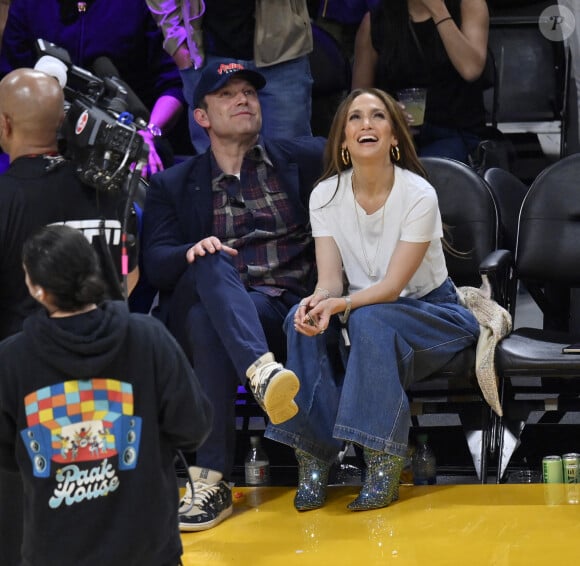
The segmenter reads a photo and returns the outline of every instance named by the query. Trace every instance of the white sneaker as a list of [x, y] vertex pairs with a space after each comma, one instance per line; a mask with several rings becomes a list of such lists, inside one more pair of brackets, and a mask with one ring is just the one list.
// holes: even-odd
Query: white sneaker
[[215, 526], [231, 515], [233, 510], [231, 487], [222, 478], [222, 474], [216, 471], [191, 465], [188, 470], [193, 482], [193, 489], [189, 479], [186, 485], [186, 492], [180, 503], [178, 511], [179, 515], [179, 527], [181, 531], [189, 532], [206, 530]]
[[273, 424], [279, 424], [288, 420], [295, 416], [299, 410], [294, 399], [299, 390], [300, 386], [298, 378], [293, 371], [287, 369], [281, 364], [275, 361], [273, 354], [269, 352], [260, 357], [256, 362], [249, 367], [246, 373], [252, 393]]

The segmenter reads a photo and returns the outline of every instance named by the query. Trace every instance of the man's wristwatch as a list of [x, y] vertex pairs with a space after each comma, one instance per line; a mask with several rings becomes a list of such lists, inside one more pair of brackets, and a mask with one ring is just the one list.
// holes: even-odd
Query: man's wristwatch
[[149, 123], [146, 128], [149, 133], [154, 137], [160, 137], [164, 134], [163, 133], [160, 127], [153, 123]]

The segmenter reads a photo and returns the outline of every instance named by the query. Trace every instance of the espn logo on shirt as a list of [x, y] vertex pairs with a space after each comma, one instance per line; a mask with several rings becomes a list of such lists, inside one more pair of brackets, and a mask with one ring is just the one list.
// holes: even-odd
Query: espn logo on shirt
[[80, 230], [91, 244], [94, 237], [99, 237], [101, 230], [104, 232], [107, 244], [117, 246], [121, 245], [122, 227], [120, 221], [111, 219], [89, 219], [85, 220], [71, 220], [54, 223], [50, 225], [65, 225]]

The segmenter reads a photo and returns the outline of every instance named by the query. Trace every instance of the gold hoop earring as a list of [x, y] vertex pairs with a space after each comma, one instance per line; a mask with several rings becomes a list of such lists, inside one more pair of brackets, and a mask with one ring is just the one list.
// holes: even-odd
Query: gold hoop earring
[[398, 162], [400, 160], [401, 154], [398, 145], [396, 146], [392, 146], [390, 151], [391, 157], [394, 162]]
[[347, 148], [343, 147], [341, 150], [341, 158], [344, 165], [346, 166], [350, 165], [351, 160], [349, 152]]

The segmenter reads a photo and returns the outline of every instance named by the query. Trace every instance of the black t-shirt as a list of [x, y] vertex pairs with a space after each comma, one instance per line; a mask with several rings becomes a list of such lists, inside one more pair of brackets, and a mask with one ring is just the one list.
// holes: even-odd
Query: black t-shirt
[[[22, 246], [27, 237], [44, 225], [64, 223], [81, 230], [99, 252], [103, 266], [109, 260], [117, 272], [112, 274], [109, 268], [105, 273], [105, 278], [121, 280], [121, 239], [125, 201], [122, 194], [101, 192], [82, 184], [75, 174], [73, 164], [46, 156], [20, 157], [12, 162], [9, 168], [0, 178], [0, 339], [19, 331], [24, 318], [39, 306], [29, 295], [24, 280], [21, 256]], [[137, 263], [137, 228], [133, 211], [127, 224], [130, 243], [128, 250], [130, 271]]]
[[246, 60], [254, 59], [253, 48], [255, 21], [255, 0], [220, 0], [219, 2], [213, 1], [206, 2], [206, 7], [203, 18], [204, 46], [207, 53], [218, 56]]
[[[427, 87], [427, 97], [425, 113], [425, 121], [436, 126], [476, 131], [485, 125], [485, 114], [481, 81], [467, 82], [461, 77], [451, 62], [432, 18], [421, 22], [406, 21], [409, 28], [401, 31], [401, 38], [407, 39], [393, 46], [391, 41], [392, 35], [386, 31], [385, 19], [391, 15], [388, 11], [388, 3], [382, 3], [381, 8], [371, 12], [371, 35], [373, 46], [379, 56], [375, 77], [375, 85], [395, 96], [398, 90], [411, 87]], [[461, 25], [460, 0], [446, 2], [450, 12], [457, 25]]]

